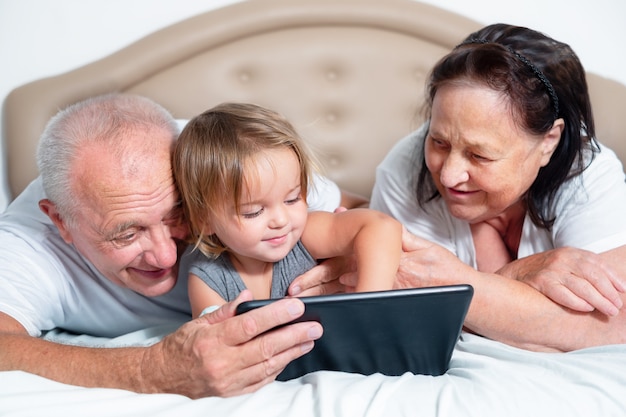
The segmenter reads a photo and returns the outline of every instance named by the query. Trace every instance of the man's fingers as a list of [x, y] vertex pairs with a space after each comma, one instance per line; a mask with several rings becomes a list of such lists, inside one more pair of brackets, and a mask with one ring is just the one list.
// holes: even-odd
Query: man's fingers
[[341, 276], [340, 280], [343, 285], [347, 287], [356, 287], [356, 286], [358, 282], [358, 274], [355, 272], [351, 272], [353, 273], [348, 273]]
[[204, 315], [199, 318], [199, 320], [203, 320], [210, 324], [215, 324], [223, 321], [231, 317], [235, 316], [236, 308], [239, 304], [243, 302], [252, 300], [253, 298], [252, 294], [250, 290], [246, 289], [241, 292], [234, 300], [225, 304], [218, 309], [213, 312]]
[[308, 289], [303, 290], [299, 290], [298, 297], [318, 296], [323, 295], [342, 293], [346, 292], [346, 289], [343, 280], [339, 280], [335, 279], [335, 280], [318, 285]]
[[[288, 290], [289, 295], [295, 296], [331, 294], [333, 293], [342, 292], [341, 285], [338, 280], [339, 276], [349, 267], [350, 260], [344, 257], [335, 257], [324, 261], [295, 279], [291, 284]], [[315, 288], [320, 286], [323, 288]]]
[[[304, 311], [304, 304], [298, 298], [286, 298], [237, 316], [233, 316], [238, 301], [249, 299], [251, 295], [244, 294], [234, 302], [225, 305], [219, 310], [186, 323], [151, 349], [158, 360], [149, 358], [146, 362], [159, 362], [169, 369], [159, 371], [158, 376], [167, 375], [167, 381], [172, 391], [181, 392], [193, 398], [209, 395], [228, 396], [250, 391], [272, 381], [290, 361], [309, 351], [322, 334], [322, 326], [317, 322], [306, 322], [284, 325], [301, 316]], [[226, 321], [223, 317], [232, 317]]]
[[[267, 360], [250, 365], [245, 371], [246, 375], [255, 382], [249, 383], [234, 390], [235, 394], [242, 394], [254, 392], [263, 386], [275, 380], [276, 378], [290, 362], [311, 351], [315, 345], [313, 341], [300, 345], [291, 347], [273, 356]], [[241, 384], [238, 379], [234, 378], [233, 384]]]
[[248, 372], [248, 377], [260, 381], [268, 377], [275, 377], [290, 362], [308, 352], [314, 347], [314, 341], [320, 338], [323, 332], [322, 327], [318, 322], [303, 322], [289, 325], [263, 334], [250, 341], [241, 352], [240, 359], [240, 367]]
[[247, 344], [246, 350], [250, 351], [250, 355], [241, 355], [252, 364], [265, 360], [294, 346], [317, 340], [322, 334], [322, 326], [316, 322], [297, 323], [277, 329], [274, 328], [288, 323], [300, 317], [304, 312], [304, 305], [302, 301], [296, 298], [285, 298], [256, 309], [252, 310], [233, 318], [224, 323], [225, 327], [222, 338], [227, 345], [234, 346]]

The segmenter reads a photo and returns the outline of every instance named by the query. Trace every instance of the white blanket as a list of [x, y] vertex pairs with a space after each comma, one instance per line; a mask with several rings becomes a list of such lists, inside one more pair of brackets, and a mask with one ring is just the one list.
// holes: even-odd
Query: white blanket
[[[548, 416], [587, 417], [626, 416], [626, 345], [598, 347], [564, 354], [534, 353], [514, 348], [473, 335], [464, 333], [456, 347], [448, 373], [437, 377], [407, 374], [397, 377], [389, 377], [378, 374], [367, 376], [335, 372], [317, 372], [289, 382], [275, 382], [252, 394], [231, 398], [207, 398], [196, 400], [169, 394], [139, 394], [122, 390], [78, 387], [62, 384], [22, 372], [0, 372], [0, 416], [114, 416], [119, 417], [156, 416], [295, 416], [299, 417], [316, 416], [481, 416]], [[72, 342], [110, 346], [153, 343], [169, 329], [152, 329], [111, 340], [80, 337]], [[49, 334], [48, 338], [62, 340], [65, 336], [61, 334]]]

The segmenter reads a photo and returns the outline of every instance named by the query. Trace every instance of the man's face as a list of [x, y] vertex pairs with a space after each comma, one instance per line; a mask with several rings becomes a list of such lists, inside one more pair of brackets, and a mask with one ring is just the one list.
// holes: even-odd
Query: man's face
[[[63, 223], [57, 224], [65, 240], [70, 243], [112, 282], [147, 296], [159, 296], [173, 289], [177, 279], [179, 251], [183, 249], [182, 239], [186, 238], [187, 226], [181, 223], [181, 209], [170, 166], [171, 139], [166, 131], [130, 133], [125, 149], [120, 152], [108, 150], [96, 145], [82, 151], [75, 164], [75, 192], [80, 201], [76, 222], [71, 228]], [[133, 142], [140, 143], [149, 139], [152, 148], [147, 154], [142, 146], [132, 146]]]

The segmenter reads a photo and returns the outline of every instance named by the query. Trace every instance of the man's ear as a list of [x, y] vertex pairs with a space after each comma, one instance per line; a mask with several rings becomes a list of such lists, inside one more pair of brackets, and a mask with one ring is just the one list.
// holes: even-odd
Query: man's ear
[[561, 118], [557, 118], [554, 123], [552, 127], [544, 136], [542, 143], [542, 156], [541, 165], [542, 167], [547, 165], [554, 152], [560, 141], [562, 133], [564, 129], [564, 120]]
[[66, 243], [71, 244], [72, 242], [72, 238], [70, 233], [64, 221], [61, 217], [57, 209], [55, 204], [51, 201], [47, 199], [43, 199], [39, 201], [39, 207], [41, 211], [49, 217], [58, 229], [62, 238]]

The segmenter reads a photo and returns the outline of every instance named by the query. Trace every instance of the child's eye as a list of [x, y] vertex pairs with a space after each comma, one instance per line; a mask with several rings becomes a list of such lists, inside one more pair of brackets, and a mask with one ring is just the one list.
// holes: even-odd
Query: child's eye
[[255, 218], [259, 216], [263, 213], [264, 209], [262, 208], [256, 211], [252, 212], [250, 212], [242, 213], [241, 216], [246, 219], [251, 219]]
[[300, 201], [301, 201], [302, 198], [299, 194], [298, 196], [292, 199], [289, 199], [285, 201], [286, 204], [291, 205], [296, 203]]

